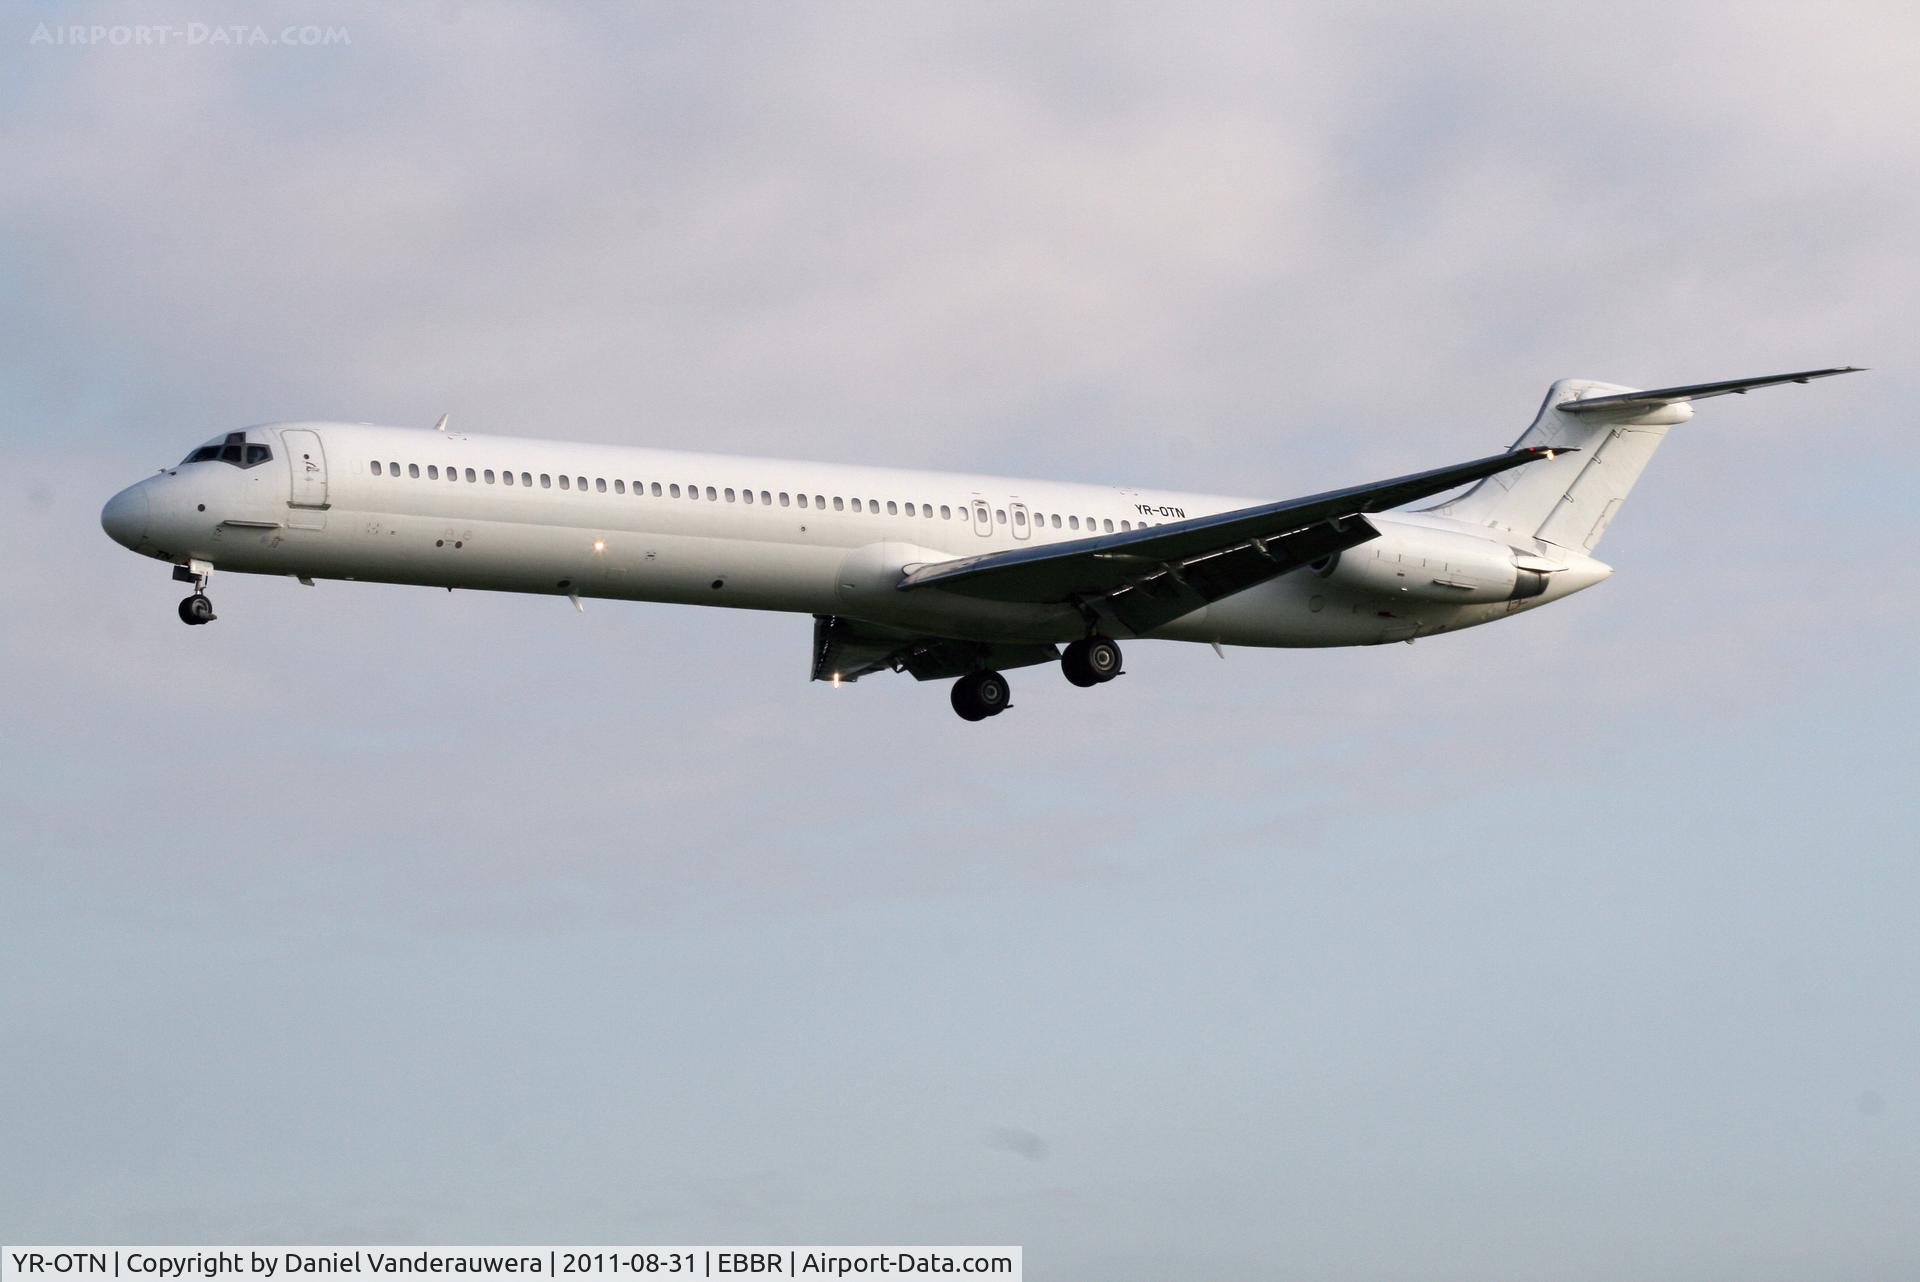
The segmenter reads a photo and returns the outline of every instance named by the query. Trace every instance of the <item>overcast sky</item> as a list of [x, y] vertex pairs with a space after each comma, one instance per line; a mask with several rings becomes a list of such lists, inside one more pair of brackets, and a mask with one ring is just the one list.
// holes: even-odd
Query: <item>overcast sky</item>
[[[1019, 1242], [1034, 1278], [1911, 1278], [1920, 1259], [1920, 1021], [1914, 662], [1920, 31], [1910, 5], [792, 5], [23, 5], [0, 22], [0, 511], [14, 582], [0, 621], [0, 1241]], [[1614, 579], [1537, 615], [1412, 646], [1306, 653], [1130, 644], [1126, 679], [1091, 692], [1021, 669], [1010, 716], [964, 725], [936, 683], [807, 684], [810, 621], [797, 617], [217, 576], [215, 627], [181, 628], [165, 568], [114, 546], [96, 523], [105, 497], [221, 430], [278, 418], [332, 417], [559, 437], [1288, 496], [1483, 456], [1517, 436], [1556, 376], [1655, 386], [1853, 362], [1873, 373], [1711, 402], [1674, 434], [1600, 548]], [[40, 23], [344, 27], [332, 47], [36, 43]]]

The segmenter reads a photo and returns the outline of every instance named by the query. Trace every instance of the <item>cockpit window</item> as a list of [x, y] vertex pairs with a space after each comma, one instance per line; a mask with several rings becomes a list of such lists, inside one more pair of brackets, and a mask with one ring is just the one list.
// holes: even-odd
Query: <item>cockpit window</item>
[[273, 457], [271, 449], [267, 444], [247, 442], [244, 432], [227, 433], [221, 441], [198, 447], [182, 460], [181, 466], [203, 462], [222, 461], [243, 469], [269, 462]]

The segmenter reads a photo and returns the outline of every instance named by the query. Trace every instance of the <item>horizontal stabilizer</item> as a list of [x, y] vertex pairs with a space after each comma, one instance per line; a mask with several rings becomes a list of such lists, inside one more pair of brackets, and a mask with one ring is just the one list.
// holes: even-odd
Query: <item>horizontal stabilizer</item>
[[1788, 383], [1807, 383], [1814, 379], [1861, 371], [1858, 367], [1839, 367], [1746, 379], [1626, 392], [1618, 394], [1563, 401], [1557, 406], [1562, 412], [1579, 414], [1609, 409], [1647, 408], [1729, 394], [1744, 394], [1751, 389]]

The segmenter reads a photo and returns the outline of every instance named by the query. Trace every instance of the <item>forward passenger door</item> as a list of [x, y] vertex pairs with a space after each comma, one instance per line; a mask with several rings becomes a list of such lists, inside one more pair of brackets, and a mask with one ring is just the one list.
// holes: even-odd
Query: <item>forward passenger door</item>
[[325, 510], [330, 506], [328, 472], [321, 439], [316, 432], [305, 429], [288, 429], [281, 434], [290, 472], [289, 526], [298, 529], [324, 529], [326, 524]]

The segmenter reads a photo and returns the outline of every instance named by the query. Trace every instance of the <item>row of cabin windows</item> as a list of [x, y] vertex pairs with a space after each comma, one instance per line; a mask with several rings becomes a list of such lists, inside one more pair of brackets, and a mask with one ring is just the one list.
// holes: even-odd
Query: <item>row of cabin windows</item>
[[[753, 504], [823, 510], [848, 511], [880, 514], [883, 506], [880, 500], [823, 496], [759, 490], [690, 485], [650, 482], [651, 496], [700, 500], [703, 488], [706, 501]], [[1033, 527], [1110, 532], [1137, 528], [1131, 520], [1119, 520], [1035, 512], [1030, 515]], [[649, 492], [647, 483], [614, 479], [559, 475], [556, 482], [559, 490], [644, 496]], [[532, 488], [536, 483], [534, 473], [464, 468], [464, 482]], [[463, 481], [463, 470], [454, 467], [408, 464], [404, 475], [414, 479]], [[935, 505], [887, 500], [884, 505], [886, 515], [934, 519]], [[939, 520], [974, 519], [969, 504], [956, 508], [943, 504], [938, 507]], [[402, 477], [402, 464], [375, 460], [371, 464], [372, 475]], [[1016, 529], [1027, 529], [1028, 512], [1014, 508], [1011, 520]], [[544, 489], [555, 488], [555, 476], [540, 472], [537, 484]], [[992, 510], [995, 524], [1008, 525], [1008, 509], [998, 508]]]

